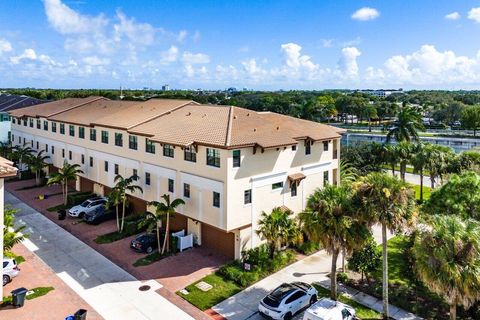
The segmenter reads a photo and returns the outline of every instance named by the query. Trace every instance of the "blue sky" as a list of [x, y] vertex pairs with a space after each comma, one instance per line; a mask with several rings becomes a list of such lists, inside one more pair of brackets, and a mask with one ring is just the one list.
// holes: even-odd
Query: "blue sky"
[[455, 89], [480, 89], [480, 1], [412, 0], [356, 1], [283, 1], [279, 0], [245, 1], [176, 1], [144, 0], [140, 1], [44, 0], [2, 0], [0, 7], [0, 87], [88, 88], [147, 87], [159, 88], [165, 83], [174, 88], [192, 88], [219, 89], [231, 87], [261, 89], [383, 88]]

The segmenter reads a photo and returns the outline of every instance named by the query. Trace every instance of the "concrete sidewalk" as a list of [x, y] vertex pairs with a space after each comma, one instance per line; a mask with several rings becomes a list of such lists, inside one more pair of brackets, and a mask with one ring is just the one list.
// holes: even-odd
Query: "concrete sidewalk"
[[[5, 202], [20, 210], [17, 216], [17, 224], [26, 226], [25, 233], [29, 233], [29, 238], [24, 243], [26, 247], [40, 258], [70, 287], [104, 318], [114, 320], [131, 319], [146, 320], [163, 318], [168, 319], [193, 319], [192, 317], [154, 291], [161, 288], [160, 284], [154, 280], [140, 282], [128, 273], [51, 221], [7, 192], [5, 196]], [[139, 287], [143, 285], [151, 286], [148, 291], [139, 291]]]

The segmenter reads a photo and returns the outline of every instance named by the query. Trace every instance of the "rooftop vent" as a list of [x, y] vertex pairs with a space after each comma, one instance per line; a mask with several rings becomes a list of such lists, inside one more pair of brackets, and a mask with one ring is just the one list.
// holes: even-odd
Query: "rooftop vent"
[[188, 116], [192, 115], [191, 114], [191, 112], [189, 112], [185, 115]]
[[253, 131], [256, 132], [256, 128], [254, 128]]
[[281, 128], [278, 126], [277, 125], [276, 130], [279, 130]]

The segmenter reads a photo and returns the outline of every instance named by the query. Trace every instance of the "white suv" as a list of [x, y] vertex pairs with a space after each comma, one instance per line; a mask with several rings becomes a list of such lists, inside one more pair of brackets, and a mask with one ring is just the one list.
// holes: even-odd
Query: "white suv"
[[8, 258], [4, 258], [6, 259], [3, 259], [3, 286], [4, 286], [9, 283], [12, 279], [13, 278], [17, 276], [20, 270], [17, 265], [15, 259]]
[[92, 212], [99, 207], [104, 205], [107, 203], [107, 199], [104, 197], [97, 197], [86, 200], [82, 204], [72, 207], [68, 212], [71, 217], [77, 218], [83, 218], [83, 216], [87, 213]]
[[337, 301], [332, 300], [328, 298], [323, 298], [311, 306], [306, 310], [304, 315], [303, 320], [352, 320], [357, 319], [356, 314], [354, 308], [350, 306]]

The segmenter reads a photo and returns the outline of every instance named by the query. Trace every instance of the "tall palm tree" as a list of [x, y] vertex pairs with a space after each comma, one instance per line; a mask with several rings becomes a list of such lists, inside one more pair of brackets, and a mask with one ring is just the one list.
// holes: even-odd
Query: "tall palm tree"
[[399, 161], [400, 177], [402, 181], [406, 181], [405, 180], [407, 165], [411, 160], [414, 148], [412, 143], [405, 141], [400, 141], [396, 146], [397, 157]]
[[106, 203], [107, 208], [115, 207], [117, 231], [120, 231], [120, 222], [119, 209], [119, 205], [123, 202], [121, 201], [120, 192], [119, 193], [117, 189], [112, 189], [108, 195], [107, 198], [107, 205]]
[[300, 213], [299, 216], [301, 227], [312, 241], [321, 243], [328, 253], [332, 255], [330, 279], [331, 283], [331, 298], [337, 300], [337, 285], [336, 276], [338, 255], [343, 250], [350, 254], [355, 248], [359, 248], [368, 237], [369, 233], [367, 225], [361, 221], [356, 213], [352, 210], [351, 203], [352, 191], [348, 186], [341, 186], [327, 185], [322, 189], [318, 189], [308, 198], [307, 203], [306, 210]]
[[341, 159], [340, 164], [340, 169], [339, 167], [340, 173], [340, 180], [341, 184], [348, 185], [353, 183], [358, 177], [359, 176], [358, 169], [353, 166], [348, 162], [344, 159]]
[[450, 319], [456, 320], [456, 305], [462, 305], [468, 308], [472, 304], [480, 299], [480, 225], [477, 221], [470, 219], [465, 220], [457, 216], [437, 216], [431, 217], [431, 225], [420, 232], [415, 239], [412, 251], [415, 261], [415, 270], [419, 277], [429, 289], [443, 297], [450, 306]]
[[127, 201], [127, 192], [132, 194], [138, 191], [143, 193], [143, 189], [138, 185], [134, 184], [139, 178], [137, 175], [133, 175], [127, 178], [117, 174], [114, 179], [115, 186], [112, 188], [112, 192], [117, 193], [118, 196], [122, 204], [122, 216], [120, 222], [120, 227], [119, 232], [123, 232], [125, 214]]
[[62, 188], [62, 192], [64, 199], [64, 206], [67, 206], [68, 196], [68, 183], [71, 181], [76, 179], [78, 174], [82, 174], [84, 172], [80, 168], [80, 164], [69, 164], [66, 160], [62, 167], [58, 171], [51, 174], [47, 182], [47, 185], [61, 184]]
[[447, 170], [449, 161], [454, 155], [453, 151], [448, 147], [429, 143], [424, 145], [424, 149], [426, 162], [425, 163], [425, 169], [428, 170], [431, 182], [431, 188], [434, 189], [435, 185], [436, 179], [443, 176]]
[[383, 173], [374, 172], [366, 176], [357, 183], [353, 200], [355, 207], [364, 215], [365, 221], [370, 224], [380, 223], [382, 227], [383, 267], [383, 315], [388, 318], [388, 277], [387, 242], [387, 228], [392, 232], [399, 232], [405, 229], [412, 221], [414, 217], [415, 201], [413, 190], [404, 182], [393, 176]]
[[32, 154], [28, 160], [28, 164], [31, 171], [35, 173], [36, 180], [36, 184], [38, 187], [41, 183], [41, 171], [49, 164], [45, 161], [51, 157], [49, 156], [44, 154], [45, 152], [46, 151], [42, 150], [37, 153], [37, 154], [33, 155]]
[[392, 137], [398, 142], [403, 141], [409, 142], [413, 140], [415, 141], [418, 140], [418, 131], [423, 131], [424, 127], [421, 119], [421, 115], [418, 110], [410, 106], [405, 106], [398, 112], [396, 124], [390, 129], [387, 135], [387, 143], [391, 141]]
[[164, 218], [166, 219], [165, 235], [164, 242], [162, 247], [161, 254], [164, 254], [167, 247], [169, 241], [170, 223], [170, 217], [175, 214], [177, 207], [186, 203], [181, 199], [175, 199], [172, 201], [170, 201], [170, 196], [167, 194], [162, 195], [163, 202], [159, 202], [155, 201], [150, 202], [149, 205], [154, 206], [156, 210], [155, 209], [154, 217], [148, 217], [156, 222], [157, 230], [157, 238], [159, 242], [160, 240], [159, 230], [160, 224], [157, 222]]
[[272, 208], [272, 212], [268, 214], [262, 211], [261, 218], [258, 223], [259, 228], [255, 231], [261, 238], [267, 241], [270, 249], [270, 257], [273, 258], [275, 253], [280, 250], [281, 246], [285, 244], [293, 243], [299, 237], [298, 227], [295, 221], [289, 217], [294, 214], [292, 211], [281, 207]]
[[411, 163], [413, 167], [414, 172], [419, 174], [420, 176], [420, 202], [423, 202], [423, 195], [424, 175], [424, 171], [426, 164], [428, 160], [428, 156], [426, 152], [425, 151], [425, 145], [422, 143], [417, 143], [413, 148], [413, 154], [411, 159]]
[[30, 148], [26, 142], [23, 146], [18, 145], [13, 148], [12, 157], [14, 160], [18, 161], [19, 166], [19, 177], [21, 180], [22, 176], [23, 164], [26, 162], [31, 155], [33, 151], [31, 147]]
[[392, 175], [395, 175], [395, 168], [397, 164], [399, 161], [399, 157], [397, 147], [396, 145], [389, 144], [391, 145], [385, 145], [384, 148], [384, 152], [385, 154], [384, 159], [385, 163], [391, 166]]

